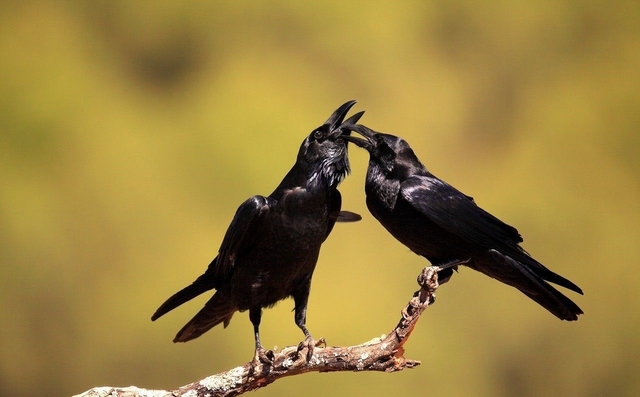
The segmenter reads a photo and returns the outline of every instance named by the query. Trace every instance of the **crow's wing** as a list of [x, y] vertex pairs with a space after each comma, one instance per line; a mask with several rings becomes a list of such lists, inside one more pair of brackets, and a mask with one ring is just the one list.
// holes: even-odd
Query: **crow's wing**
[[464, 194], [445, 182], [432, 175], [422, 175], [409, 177], [401, 183], [400, 196], [414, 208], [444, 229], [472, 243], [489, 248], [497, 248], [502, 247], [506, 244], [513, 246], [522, 241], [522, 237], [515, 228], [506, 224], [476, 205], [472, 198]]
[[419, 176], [414, 176], [407, 179], [401, 184], [401, 196], [417, 210], [444, 229], [470, 242], [489, 249], [498, 250], [502, 255], [506, 255], [527, 267], [537, 275], [545, 280], [552, 282], [582, 294], [582, 290], [572, 282], [550, 270], [530, 256], [517, 244], [522, 242], [522, 238], [516, 229], [506, 224], [476, 205], [472, 198], [465, 195], [445, 182], [430, 174]]
[[206, 271], [191, 284], [174, 294], [163, 303], [152, 316], [153, 321], [184, 303], [207, 291], [217, 287], [231, 272], [235, 265], [235, 261], [240, 251], [248, 249], [255, 243], [257, 238], [262, 235], [265, 215], [274, 204], [274, 200], [260, 196], [254, 196], [245, 201], [238, 209], [225, 235], [217, 257], [213, 259]]
[[263, 234], [265, 216], [276, 204], [275, 200], [263, 196], [257, 195], [248, 199], [240, 205], [222, 241], [217, 258], [210, 264], [207, 271], [216, 283], [226, 278], [231, 272], [235, 264], [236, 259], [241, 251], [250, 249], [256, 242], [259, 237]]

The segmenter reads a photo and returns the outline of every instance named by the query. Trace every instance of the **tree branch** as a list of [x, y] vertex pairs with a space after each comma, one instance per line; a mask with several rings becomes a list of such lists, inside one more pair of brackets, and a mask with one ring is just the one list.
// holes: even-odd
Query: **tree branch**
[[360, 371], [375, 371], [394, 372], [420, 365], [419, 361], [405, 359], [403, 346], [409, 337], [423, 311], [435, 301], [435, 292], [438, 287], [437, 274], [438, 268], [426, 267], [418, 277], [418, 282], [421, 287], [414, 295], [402, 311], [402, 317], [396, 327], [389, 333], [360, 345], [347, 347], [310, 347], [302, 345], [286, 347], [279, 351], [269, 351], [268, 355], [273, 361], [268, 364], [260, 364], [252, 369], [251, 362], [224, 372], [206, 378], [171, 391], [161, 390], [150, 390], [133, 387], [118, 388], [112, 387], [100, 387], [91, 389], [73, 397], [195, 397], [234, 396], [263, 387], [281, 378], [311, 372]]

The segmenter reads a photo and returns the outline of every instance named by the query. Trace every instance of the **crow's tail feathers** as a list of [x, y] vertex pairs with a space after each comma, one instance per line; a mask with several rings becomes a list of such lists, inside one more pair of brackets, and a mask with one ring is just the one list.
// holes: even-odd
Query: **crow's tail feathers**
[[550, 270], [530, 256], [522, 249], [522, 254], [513, 256], [509, 253], [508, 256], [527, 267], [534, 273], [545, 280], [576, 292], [582, 295], [583, 291], [575, 284], [569, 280]]
[[179, 291], [165, 301], [156, 311], [150, 319], [154, 321], [165, 314], [186, 302], [205, 292], [214, 288], [214, 286], [208, 280], [207, 274], [205, 273], [188, 286]]
[[[554, 288], [532, 269], [508, 256], [502, 254], [495, 250], [490, 250], [489, 253], [490, 260], [481, 261], [472, 267], [500, 281], [516, 288], [560, 319], [570, 321], [578, 320], [578, 316], [584, 312], [571, 300]], [[576, 292], [582, 293], [582, 291], [574, 284], [567, 280], [567, 283], [575, 287]], [[555, 278], [549, 281], [555, 282]], [[555, 275], [565, 280], [561, 276]]]
[[218, 324], [223, 323], [226, 328], [237, 309], [233, 303], [218, 291], [205, 305], [177, 334], [173, 341], [176, 342], [186, 342], [198, 337]]

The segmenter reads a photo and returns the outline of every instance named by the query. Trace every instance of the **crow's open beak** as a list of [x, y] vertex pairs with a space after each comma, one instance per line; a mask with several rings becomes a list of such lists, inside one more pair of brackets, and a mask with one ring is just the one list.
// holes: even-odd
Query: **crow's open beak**
[[356, 124], [363, 115], [365, 112], [366, 111], [363, 111], [356, 113], [342, 123], [341, 126], [344, 125], [356, 125]]
[[356, 104], [356, 100], [352, 100], [345, 103], [335, 110], [331, 116], [327, 120], [324, 124], [329, 126], [329, 131], [333, 131], [339, 127], [343, 122], [346, 115], [352, 106]]
[[[339, 136], [349, 136], [351, 131], [348, 127], [356, 124], [362, 116], [366, 112], [362, 111], [353, 115], [346, 120], [333, 130], [331, 136], [335, 138]], [[347, 126], [347, 128], [343, 127]]]

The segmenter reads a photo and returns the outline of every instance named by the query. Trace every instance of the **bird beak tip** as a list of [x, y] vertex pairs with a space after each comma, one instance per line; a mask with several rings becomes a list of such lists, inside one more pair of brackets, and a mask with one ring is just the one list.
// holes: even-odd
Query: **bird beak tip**
[[329, 125], [332, 131], [340, 125], [342, 124], [345, 117], [349, 110], [355, 105], [357, 101], [352, 100], [345, 103], [335, 110], [331, 116], [327, 120], [324, 125]]

